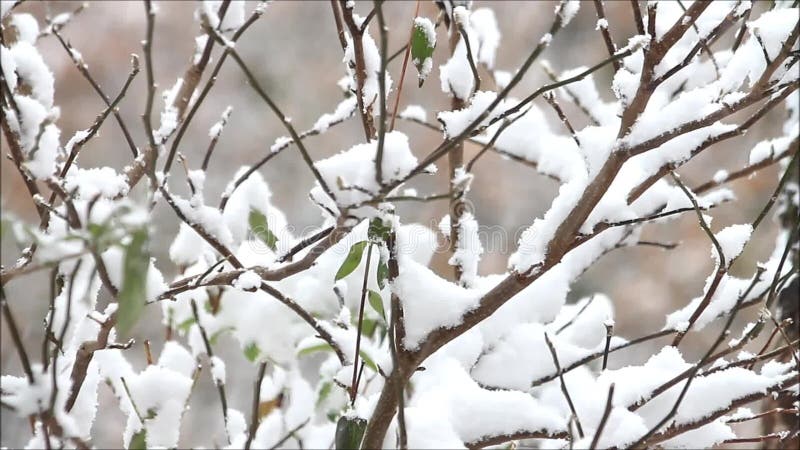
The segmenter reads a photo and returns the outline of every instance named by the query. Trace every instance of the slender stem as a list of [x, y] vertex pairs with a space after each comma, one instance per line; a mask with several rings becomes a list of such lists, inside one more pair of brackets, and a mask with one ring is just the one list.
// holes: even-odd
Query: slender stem
[[789, 179], [793, 176], [800, 157], [800, 152], [795, 152], [793, 157], [770, 198], [752, 224], [753, 230], [757, 229], [767, 214], [778, 198], [780, 193], [784, 188]]
[[34, 378], [27, 352], [26, 351], [22, 342], [16, 322], [12, 314], [5, 296], [4, 290], [0, 287], [0, 295], [2, 295], [2, 299], [0, 299], [0, 308], [2, 308], [3, 315], [8, 325], [12, 340], [16, 348], [24, 371], [30, 384], [34, 383]]
[[375, 159], [375, 179], [379, 187], [383, 185], [383, 154], [385, 141], [387, 113], [386, 104], [386, 75], [387, 57], [386, 57], [388, 37], [387, 36], [387, 29], [382, 9], [383, 5], [383, 0], [375, 0], [375, 6], [373, 10], [378, 19], [380, 42], [380, 53], [381, 63], [378, 75], [379, 89], [379, 107], [378, 140]]
[[[609, 54], [613, 56], [616, 51], [616, 48], [610, 35], [608, 27], [608, 22], [605, 15], [603, 0], [594, 0], [594, 3], [598, 19], [598, 27], [600, 31]], [[615, 73], [621, 67], [619, 61], [614, 61], [613, 65]]]
[[251, 420], [247, 438], [244, 449], [249, 450], [258, 428], [260, 421], [259, 411], [261, 386], [265, 373], [267, 362], [260, 362], [254, 387], [253, 400], [252, 398]]
[[[402, 97], [402, 90], [404, 85], [404, 81], [409, 58], [411, 49], [411, 39], [412, 41], [415, 25], [413, 19], [412, 22], [407, 43], [402, 50], [404, 54], [400, 78], [398, 82], [398, 88], [391, 118], [391, 123], [389, 128], [390, 132], [394, 130], [395, 122], [400, 101]], [[420, 0], [416, 0], [415, 12], [414, 13], [414, 18], [418, 17], [419, 14]], [[386, 60], [387, 63], [393, 59], [394, 55]]]
[[631, 5], [634, 17], [634, 20], [638, 35], [644, 35], [645, 33], [643, 19], [638, 0], [630, 0]]
[[545, 341], [550, 351], [556, 371], [559, 377], [562, 392], [567, 402], [575, 422], [578, 433], [580, 438], [583, 439], [584, 435], [582, 426], [571, 397], [566, 385], [558, 358], [556, 350], [547, 333], [545, 333], [544, 336]]
[[372, 247], [373, 245], [371, 242], [366, 249], [367, 255], [361, 292], [361, 294], [358, 321], [356, 333], [357, 333], [355, 349], [355, 353], [353, 359], [353, 374], [350, 394], [351, 398], [351, 406], [354, 406], [358, 388], [357, 378], [358, 376], [358, 365], [362, 332], [363, 319], [365, 307], [367, 291], [368, 278], [371, 260]]
[[155, 140], [152, 122], [152, 112], [156, 87], [154, 79], [152, 56], [152, 46], [154, 30], [155, 12], [150, 0], [144, 0], [145, 9], [147, 21], [146, 36], [144, 41], [142, 42], [145, 60], [145, 64], [147, 79], [147, 94], [145, 108], [142, 118], [145, 130], [150, 147], [155, 151], [157, 147]]
[[294, 142], [298, 148], [306, 164], [325, 193], [333, 200], [336, 198], [328, 185], [316, 167], [309, 153], [295, 129], [290, 121], [261, 86], [247, 66], [234, 48], [228, 47], [227, 49], [235, 60], [247, 78], [251, 86], [256, 92], [268, 105], [289, 132]]
[[[211, 365], [215, 364], [213, 363], [214, 355], [213, 350], [205, 328], [201, 321], [196, 302], [193, 298], [191, 301], [191, 308], [196, 323], [200, 331], [202, 339]], [[219, 395], [223, 417], [223, 423], [226, 429], [226, 437], [230, 443], [230, 436], [227, 435], [227, 428], [228, 410], [227, 399], [225, 391], [225, 384], [221, 382], [214, 377], [214, 381]]]
[[603, 415], [593, 438], [591, 444], [589, 448], [594, 449], [598, 448], [599, 439], [603, 431], [613, 408], [613, 398], [615, 386], [612, 382], [609, 387], [608, 393]]

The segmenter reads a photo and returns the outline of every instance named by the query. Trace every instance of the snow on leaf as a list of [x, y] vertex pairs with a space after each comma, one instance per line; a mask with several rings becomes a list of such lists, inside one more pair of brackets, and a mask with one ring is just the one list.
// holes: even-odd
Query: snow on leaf
[[432, 70], [432, 57], [436, 44], [436, 36], [433, 24], [430, 20], [424, 17], [415, 17], [414, 24], [411, 40], [411, 58], [416, 67], [418, 72], [419, 85], [421, 88], [425, 80]]

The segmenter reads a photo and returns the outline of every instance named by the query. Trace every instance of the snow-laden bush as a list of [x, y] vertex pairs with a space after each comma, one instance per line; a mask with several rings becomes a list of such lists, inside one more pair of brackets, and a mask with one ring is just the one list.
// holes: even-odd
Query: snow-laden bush
[[[264, 4], [206, 0], [197, 4], [197, 50], [186, 72], [156, 101], [151, 45], [158, 7], [146, 0], [142, 47], [119, 94], [101, 91], [79, 52], [61, 35], [73, 14], [62, 14], [43, 22], [6, 0], [2, 1], [2, 129], [5, 149], [25, 185], [41, 222], [24, 224], [5, 214], [3, 226], [28, 245], [14, 265], [2, 269], [3, 286], [40, 269], [51, 269], [54, 291], [45, 321], [44, 343], [25, 341], [12, 311], [21, 299], [2, 297], [6, 349], [18, 353], [24, 373], [2, 377], [2, 407], [30, 420], [30, 448], [92, 447], [99, 390], [110, 389], [127, 421], [119, 444], [127, 448], [177, 447], [182, 420], [198, 377], [211, 377], [218, 391], [225, 440], [209, 435], [206, 444], [233, 448], [425, 448], [473, 448], [508, 444], [556, 448], [707, 447], [737, 441], [790, 446], [797, 442], [798, 340], [790, 320], [798, 298], [787, 295], [798, 268], [798, 2], [755, 6], [750, 1], [629, 3], [637, 34], [624, 42], [613, 41], [601, 1], [525, 4], [551, 19], [550, 30], [528, 46], [528, 56], [508, 71], [495, 68], [501, 37], [491, 5], [474, 9], [469, 1], [441, 1], [437, 17], [385, 17], [381, 1], [317, 3], [316, 8], [332, 8], [341, 47], [344, 100], [305, 131], [288, 119], [235, 45], [269, 8]], [[628, 339], [614, 334], [613, 299], [598, 293], [567, 305], [566, 297], [576, 279], [608, 252], [641, 244], [668, 245], [639, 240], [645, 225], [694, 214], [708, 240], [714, 267], [703, 290], [666, 318], [662, 330]], [[209, 131], [210, 144], [201, 165], [181, 159], [180, 142], [224, 64], [240, 71], [253, 93], [286, 129], [258, 162], [235, 173], [219, 202], [204, 195], [204, 181], [213, 175], [213, 150], [232, 112], [229, 108]], [[478, 224], [467, 204], [471, 189], [482, 189], [471, 171], [486, 151], [498, 152], [558, 181], [560, 188], [549, 209], [522, 233], [503, 273], [481, 276], [476, 269], [483, 253]], [[36, 46], [40, 37], [54, 35], [106, 105], [92, 125], [70, 137], [61, 134], [52, 73]], [[318, 208], [323, 217], [315, 230], [296, 235], [257, 169], [283, 151], [296, 152], [316, 179], [307, 208]], [[708, 174], [708, 183], [687, 187], [675, 170], [715, 144], [743, 135], [770, 111], [787, 108], [783, 134], [756, 145], [741, 170]], [[428, 269], [436, 239], [434, 231], [406, 221], [394, 211], [396, 202], [437, 199], [402, 188], [409, 180], [437, 170], [449, 170], [449, 212], [440, 222], [454, 271], [448, 277]], [[553, 81], [529, 92], [515, 88], [578, 14], [597, 14], [597, 33], [609, 54], [584, 56], [587, 65], [558, 73], [544, 64]], [[708, 210], [735, 197], [724, 185], [776, 164], [781, 169], [774, 196], [738, 224], [713, 232]], [[126, 138], [118, 146], [133, 155], [124, 169], [82, 166], [79, 153], [112, 115]], [[758, 227], [773, 217], [782, 224], [772, 253], [744, 279], [728, 273]], [[361, 142], [326, 159], [313, 161], [303, 141], [347, 120], [363, 125]], [[143, 311], [159, 308], [168, 334], [143, 369], [129, 363], [127, 355], [143, 344], [130, 336]], [[151, 212], [157, 204], [169, 205], [180, 228], [169, 249], [169, 261], [150, 258]], [[254, 384], [232, 385], [217, 346], [222, 335], [232, 336], [253, 366]], [[128, 131], [140, 125], [116, 110], [136, 76], [146, 77], [145, 140], [137, 143]], [[404, 83], [452, 98], [452, 109], [435, 113], [436, 125], [422, 106], [408, 106], [398, 113]], [[396, 117], [443, 131], [440, 145], [427, 152], [394, 127]], [[614, 352], [661, 338], [664, 346], [637, 364], [611, 370], [605, 366]], [[713, 323], [722, 325], [718, 338], [695, 359], [682, 354], [682, 339]], [[225, 393], [247, 390], [253, 408], [241, 411], [230, 406]], [[591, 125], [575, 129], [560, 105], [575, 104]], [[733, 327], [738, 311], [758, 307], [760, 317], [740, 330]], [[762, 434], [739, 436], [734, 423], [763, 419]], [[464, 159], [465, 140], [484, 146], [474, 159]], [[390, 30], [406, 45], [395, 54], [386, 47]], [[613, 69], [611, 85], [598, 85], [592, 74]], [[183, 161], [188, 188], [170, 178]], [[389, 54], [402, 71], [395, 80], [387, 73]], [[548, 126], [548, 114], [556, 114], [564, 127]], [[433, 55], [446, 55], [436, 68]], [[112, 301], [98, 303], [100, 291]], [[607, 89], [615, 101], [601, 100]]]

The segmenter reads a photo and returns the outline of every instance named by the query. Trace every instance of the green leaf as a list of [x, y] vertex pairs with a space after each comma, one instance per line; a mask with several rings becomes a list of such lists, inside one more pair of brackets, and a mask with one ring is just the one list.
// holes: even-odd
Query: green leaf
[[435, 34], [430, 37], [423, 22], [427, 22], [429, 29], [433, 30], [433, 25], [429, 19], [417, 17], [414, 22], [414, 26], [411, 41], [411, 53], [412, 59], [418, 71], [419, 85], [421, 87], [425, 79], [429, 75], [431, 68], [430, 64], [426, 67], [426, 60], [432, 57], [436, 43]]
[[319, 406], [330, 394], [332, 392], [333, 382], [329, 381], [322, 384], [321, 385], [316, 403], [316, 406]]
[[386, 320], [385, 311], [384, 312], [383, 302], [380, 294], [370, 289], [368, 292], [368, 300], [371, 307], [377, 312], [378, 312], [383, 319]]
[[98, 242], [109, 229], [108, 225], [104, 223], [100, 224], [95, 223], [91, 223], [87, 225], [87, 229], [93, 241]]
[[244, 354], [247, 359], [251, 362], [255, 362], [261, 352], [256, 343], [252, 342], [246, 346], [244, 350]]
[[234, 330], [234, 328], [232, 327], [225, 327], [221, 329], [220, 329], [211, 335], [209, 339], [209, 343], [212, 345], [216, 345], [217, 342], [220, 336], [225, 333], [225, 332]]
[[385, 242], [388, 238], [389, 234], [391, 230], [391, 226], [383, 223], [382, 219], [376, 217], [370, 221], [368, 229], [368, 237], [370, 241], [375, 242]]
[[123, 276], [122, 287], [118, 295], [119, 306], [117, 316], [117, 330], [123, 336], [127, 336], [130, 331], [138, 320], [145, 307], [147, 276], [150, 260], [147, 248], [148, 235], [146, 229], [140, 229], [133, 232], [130, 242], [126, 245], [123, 263]]
[[336, 281], [345, 277], [351, 273], [357, 268], [361, 261], [363, 254], [365, 248], [369, 242], [367, 241], [361, 241], [352, 245], [347, 256], [337, 272], [335, 278]]
[[135, 433], [132, 437], [129, 443], [128, 450], [147, 450], [146, 443], [146, 428], [143, 426], [141, 430]]
[[187, 319], [180, 323], [177, 327], [177, 329], [185, 333], [188, 332], [191, 326], [196, 323], [196, 319], [192, 317]]
[[365, 350], [361, 350], [360, 349], [359, 354], [366, 366], [375, 372], [379, 372], [377, 366], [373, 360], [363, 351]]
[[316, 352], [323, 351], [333, 351], [332, 347], [326, 343], [322, 343], [317, 345], [312, 346], [301, 349], [297, 354], [299, 356], [305, 356]]
[[[305, 356], [316, 352], [323, 351], [333, 351], [332, 347], [326, 343], [322, 343], [320, 344], [305, 348], [297, 352], [297, 356]], [[377, 372], [377, 366], [374, 362], [363, 350], [359, 350], [359, 354], [361, 358], [364, 362], [366, 366], [375, 372]]]
[[335, 436], [335, 447], [337, 450], [352, 449], [359, 449], [368, 422], [364, 418], [341, 416], [338, 421]]
[[377, 284], [379, 289], [383, 289], [389, 276], [389, 271], [388, 266], [385, 261], [381, 260], [378, 265], [376, 272]]
[[365, 336], [373, 337], [378, 325], [378, 320], [371, 320], [365, 317], [364, 317], [362, 325], [362, 335]]
[[278, 239], [269, 228], [267, 218], [263, 213], [254, 209], [251, 209], [249, 215], [249, 225], [252, 232], [274, 252], [277, 248]]

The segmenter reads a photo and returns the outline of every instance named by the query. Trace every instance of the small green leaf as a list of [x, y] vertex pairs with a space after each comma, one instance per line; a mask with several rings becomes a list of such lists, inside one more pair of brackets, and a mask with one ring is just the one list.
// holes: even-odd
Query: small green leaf
[[371, 320], [365, 317], [364, 317], [362, 325], [362, 335], [365, 336], [373, 337], [378, 325], [378, 320]]
[[147, 277], [150, 261], [147, 246], [148, 237], [146, 229], [140, 229], [133, 232], [130, 242], [126, 245], [123, 263], [123, 276], [122, 287], [118, 294], [119, 306], [117, 317], [117, 330], [123, 337], [127, 335], [138, 320], [145, 307]]
[[379, 372], [377, 366], [370, 356], [369, 358], [369, 356], [363, 351], [365, 350], [361, 350], [360, 349], [359, 354], [366, 366], [375, 372]]
[[209, 339], [209, 343], [212, 345], [216, 345], [216, 344], [218, 340], [221, 335], [228, 331], [231, 331], [235, 328], [231, 327], [225, 327], [221, 329], [220, 329], [211, 335]]
[[247, 359], [251, 362], [255, 362], [261, 352], [256, 343], [252, 342], [246, 346], [244, 350], [244, 354]]
[[363, 255], [364, 250], [368, 243], [368, 241], [361, 241], [352, 245], [347, 256], [337, 272], [335, 278], [336, 281], [345, 277], [354, 271], [360, 263]]
[[389, 276], [389, 271], [388, 266], [385, 261], [381, 260], [378, 265], [376, 272], [377, 284], [379, 289], [383, 289]]
[[332, 391], [333, 383], [329, 381], [322, 384], [321, 385], [316, 403], [317, 406], [324, 402], [327, 397], [329, 396]]
[[381, 219], [376, 217], [370, 221], [368, 229], [368, 237], [370, 241], [375, 242], [385, 242], [388, 238], [391, 229], [391, 225], [385, 225]]
[[185, 333], [188, 332], [192, 325], [196, 323], [196, 320], [192, 317], [191, 317], [181, 322], [177, 327], [177, 329]]
[[99, 241], [104, 234], [108, 231], [108, 224], [103, 224], [91, 223], [87, 225], [87, 229], [91, 237], [95, 242]]
[[305, 356], [316, 352], [323, 351], [333, 351], [332, 347], [326, 343], [322, 343], [317, 345], [312, 346], [301, 349], [297, 354], [299, 356]]
[[370, 289], [368, 292], [368, 298], [370, 306], [377, 312], [378, 312], [383, 319], [386, 320], [385, 311], [384, 312], [383, 302], [380, 294]]
[[135, 433], [132, 437], [129, 443], [128, 450], [147, 450], [146, 443], [146, 428], [143, 426], [141, 430]]
[[249, 215], [249, 225], [252, 232], [274, 252], [277, 248], [278, 239], [269, 228], [267, 218], [263, 213], [254, 209], [251, 209]]
[[421, 87], [424, 81], [431, 71], [432, 65], [432, 60], [426, 63], [426, 60], [432, 57], [436, 44], [436, 38], [433, 24], [428, 18], [418, 17], [414, 21], [414, 26], [411, 41], [411, 53], [412, 59], [418, 71], [419, 86]]
[[335, 447], [337, 450], [352, 449], [359, 449], [368, 422], [364, 418], [341, 416], [338, 421], [335, 436]]

